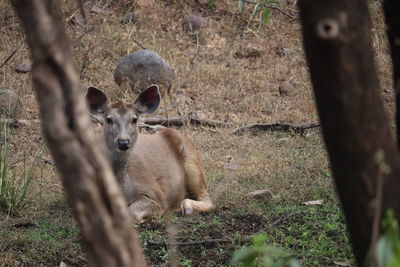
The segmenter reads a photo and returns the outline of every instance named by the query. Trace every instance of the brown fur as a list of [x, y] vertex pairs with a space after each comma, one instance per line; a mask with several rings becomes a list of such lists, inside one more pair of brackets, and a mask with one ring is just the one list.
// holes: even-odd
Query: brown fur
[[[122, 102], [117, 102], [107, 106], [106, 102], [94, 103], [93, 99], [107, 99], [97, 97], [97, 94], [104, 94], [96, 89], [87, 94], [87, 98], [93, 97], [87, 101], [97, 110], [103, 108], [105, 122], [103, 128], [105, 142], [109, 151], [109, 157], [116, 177], [120, 185], [127, 202], [129, 210], [137, 224], [152, 216], [162, 214], [168, 211], [180, 211], [184, 215], [190, 214], [194, 211], [205, 212], [210, 211], [213, 207], [207, 189], [207, 182], [204, 173], [199, 153], [185, 136], [176, 130], [168, 128], [153, 135], [140, 134], [138, 126], [132, 120], [143, 112], [154, 111], [158, 105], [159, 99], [149, 100], [145, 97], [149, 94], [142, 98], [147, 100], [142, 103], [140, 96], [134, 104], [126, 104]], [[130, 148], [125, 151], [118, 149], [118, 140], [129, 140], [131, 144]], [[159, 97], [158, 88], [155, 96]]]
[[[134, 187], [142, 189], [136, 191], [133, 195], [139, 195], [148, 202], [153, 204], [147, 205], [145, 209], [152, 210], [145, 213], [146, 217], [157, 214], [161, 214], [168, 210], [179, 210], [184, 214], [190, 214], [194, 210], [205, 212], [212, 209], [212, 204], [209, 198], [207, 190], [207, 184], [202, 167], [199, 154], [184, 136], [174, 129], [166, 129], [154, 135], [144, 135], [140, 134], [133, 150], [131, 158], [129, 162], [128, 172], [133, 182]], [[144, 209], [138, 208], [139, 212], [132, 211], [139, 221], [145, 219], [140, 217]], [[130, 205], [136, 209], [138, 205], [133, 202]], [[196, 199], [186, 199], [189, 195]]]

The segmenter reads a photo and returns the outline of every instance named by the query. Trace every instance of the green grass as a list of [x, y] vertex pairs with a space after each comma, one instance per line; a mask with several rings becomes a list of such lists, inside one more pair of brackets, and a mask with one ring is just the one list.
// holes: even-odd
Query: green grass
[[79, 232], [72, 218], [65, 213], [60, 211], [56, 213], [49, 213], [43, 214], [33, 222], [19, 219], [10, 219], [6, 221], [6, 225], [0, 228], [0, 251], [2, 251], [0, 258], [0, 266], [14, 266], [17, 262], [24, 265], [31, 264], [43, 264], [46, 266], [58, 266], [61, 261], [72, 264], [81, 264], [85, 261], [81, 258], [82, 251], [79, 239]]
[[[303, 266], [335, 266], [334, 262], [347, 262], [354, 265], [343, 216], [338, 204], [318, 131], [310, 131], [307, 137], [282, 133], [270, 133], [240, 137], [230, 136], [218, 144], [209, 142], [207, 138], [216, 138], [199, 132], [196, 140], [202, 140], [201, 145], [207, 166], [207, 175], [211, 185], [210, 190], [217, 205], [217, 209], [208, 214], [200, 214], [190, 217], [173, 216], [171, 221], [177, 230], [176, 242], [181, 243], [223, 239], [225, 242], [216, 242], [204, 245], [193, 245], [179, 246], [177, 254], [178, 260], [182, 266], [229, 266], [234, 252], [242, 247], [251, 245], [251, 237], [262, 232], [266, 235], [266, 245], [280, 248], [295, 256]], [[80, 266], [85, 263], [83, 251], [80, 244], [78, 231], [62, 196], [36, 197], [45, 201], [38, 212], [25, 214], [24, 217], [8, 217], [0, 228], [0, 261], [5, 266], [14, 266], [16, 261], [25, 264], [57, 265], [62, 261], [68, 264]], [[139, 233], [148, 262], [155, 266], [167, 266], [170, 258], [168, 245], [151, 246], [150, 242], [168, 242], [168, 235], [166, 217], [161, 217], [135, 227]], [[257, 200], [244, 197], [246, 191], [267, 188], [274, 192], [271, 200]], [[238, 169], [233, 171], [223, 167], [226, 160], [231, 158], [238, 163]], [[323, 199], [322, 206], [305, 206], [304, 201]], [[228, 155], [212, 162], [216, 155]], [[216, 192], [220, 186], [224, 189], [218, 195]]]
[[[252, 201], [247, 203], [253, 210], [250, 214], [248, 209], [240, 206], [226, 206], [217, 212], [206, 215], [199, 215], [185, 218], [177, 217], [173, 219], [179, 232], [177, 238], [177, 242], [186, 242], [216, 239], [226, 239], [230, 242], [178, 247], [178, 253], [181, 266], [196, 266], [203, 264], [210, 266], [229, 266], [234, 251], [246, 245], [250, 245], [250, 237], [258, 233], [265, 233], [267, 237], [265, 244], [280, 248], [292, 254], [301, 262], [302, 266], [334, 266], [333, 261], [350, 262], [353, 267], [354, 262], [352, 258], [342, 214], [336, 203], [324, 203], [320, 206], [306, 206], [302, 204], [287, 204], [271, 203], [267, 205], [259, 201]], [[0, 250], [7, 255], [13, 255], [20, 263], [51, 264], [56, 264], [62, 261], [73, 264], [82, 264], [82, 253], [78, 230], [72, 219], [64, 212], [58, 212], [38, 218], [37, 224], [25, 228], [8, 225], [0, 229]], [[136, 227], [144, 244], [144, 249], [148, 261], [157, 266], [166, 266], [169, 258], [168, 246], [150, 246], [149, 242], [161, 242], [167, 240], [166, 224], [162, 218], [156, 219]], [[14, 265], [8, 262], [5, 266]]]
[[[37, 161], [30, 162], [25, 154], [14, 156], [10, 144], [13, 131], [9, 124], [4, 123], [0, 123], [1, 134], [0, 135], [0, 212], [6, 213], [10, 215], [14, 215], [21, 212], [29, 203], [31, 190], [30, 184], [35, 175], [36, 165]], [[22, 163], [18, 169], [13, 166], [13, 162]]]
[[287, 206], [277, 206], [272, 209], [271, 213], [280, 218], [290, 217], [286, 220], [267, 231], [268, 237], [268, 241], [279, 246], [290, 250], [300, 261], [305, 266], [327, 266], [334, 265], [334, 261], [352, 261], [350, 248], [342, 214], [338, 207], [334, 203], [332, 207], [328, 207], [333, 203], [326, 203], [319, 207], [297, 205]]
[[[124, 92], [115, 86], [112, 73], [118, 59], [137, 48], [132, 38], [160, 53], [174, 67], [176, 76], [173, 94], [179, 91], [182, 96], [178, 107], [160, 115], [171, 116], [186, 114], [194, 111], [208, 119], [226, 120], [235, 124], [258, 122], [274, 122], [309, 123], [317, 120], [301, 39], [301, 28], [297, 20], [291, 21], [277, 11], [267, 26], [256, 31], [244, 32], [237, 27], [237, 4], [225, 6], [225, 1], [215, 1], [218, 17], [210, 16], [210, 23], [200, 37], [200, 46], [193, 70], [189, 76], [190, 60], [196, 52], [196, 44], [191, 37], [180, 31], [181, 16], [200, 11], [194, 3], [178, 3], [179, 7], [175, 9], [164, 1], [149, 1], [149, 6], [135, 9], [144, 20], [136, 25], [121, 25], [120, 18], [127, 10], [120, 7], [118, 2], [108, 5], [96, 1], [97, 6], [113, 10], [115, 15], [99, 15], [90, 11], [91, 6], [85, 7], [91, 30], [82, 35], [82, 29], [71, 23], [66, 24], [73, 45], [76, 65], [87, 68], [81, 77], [83, 85], [95, 85], [110, 93], [132, 99], [132, 93]], [[179, 129], [192, 139], [201, 153], [210, 186], [210, 194], [218, 207], [212, 213], [185, 218], [174, 217], [173, 221], [178, 231], [177, 242], [224, 239], [228, 242], [178, 247], [178, 255], [181, 266], [229, 266], [234, 251], [250, 244], [251, 236], [265, 232], [268, 245], [275, 246], [294, 254], [304, 266], [334, 266], [333, 261], [347, 261], [354, 265], [343, 217], [336, 198], [324, 147], [318, 130], [309, 130], [303, 135], [287, 132], [263, 132], [238, 136], [229, 133], [236, 127], [212, 129], [188, 126]], [[58, 266], [61, 261], [73, 266], [80, 266], [86, 264], [80, 243], [78, 230], [67, 208], [62, 193], [62, 187], [54, 166], [40, 162], [37, 166], [41, 176], [30, 180], [32, 201], [13, 216], [7, 210], [0, 214], [0, 262], [3, 266], [30, 265]], [[29, 59], [29, 48], [23, 47], [1, 71], [0, 85], [5, 88], [19, 88], [24, 110], [22, 119], [39, 118], [29, 75], [15, 74], [12, 66]], [[149, 241], [168, 241], [167, 225], [161, 217], [137, 226], [148, 262], [155, 266], [165, 266], [170, 256], [167, 246], [150, 246]], [[38, 126], [30, 125], [16, 129], [12, 141], [19, 151], [31, 156], [38, 150], [43, 159], [51, 159]], [[5, 15], [1, 25], [3, 32], [1, 58], [5, 58], [24, 41], [23, 32], [17, 28], [17, 18], [11, 13], [8, 1], [0, 2], [0, 9]], [[265, 52], [260, 58], [240, 59], [233, 56], [244, 44], [267, 46]], [[263, 201], [245, 198], [245, 194], [257, 189], [269, 189], [273, 195], [271, 200]], [[381, 68], [380, 74], [389, 75], [386, 53], [378, 53], [377, 61]], [[66, 19], [77, 10], [75, 2], [65, 1], [62, 9]], [[286, 80], [293, 95], [281, 96], [277, 90]], [[304, 206], [303, 201], [324, 199], [322, 206]], [[288, 48], [291, 56], [280, 56], [275, 51], [279, 47]], [[17, 177], [10, 176], [10, 182], [18, 181], [21, 164], [16, 164]], [[238, 166], [236, 170], [226, 168], [227, 163]], [[172, 104], [164, 99], [162, 105], [166, 107]], [[187, 80], [186, 88], [179, 86]], [[381, 50], [385, 52], [386, 46], [381, 45]]]
[[[181, 262], [190, 262], [195, 266], [203, 264], [210, 266], [228, 266], [234, 251], [245, 245], [250, 245], [251, 236], [261, 232], [266, 234], [266, 244], [271, 246], [280, 248], [295, 256], [303, 266], [335, 266], [334, 262], [347, 262], [353, 267], [354, 261], [352, 256], [343, 216], [338, 204], [329, 200], [318, 206], [307, 206], [301, 203], [286, 203], [279, 200], [275, 200], [271, 203], [266, 204], [261, 201], [248, 201], [245, 207], [239, 205], [222, 207], [222, 210], [206, 215], [200, 215], [193, 217], [175, 219], [176, 227], [180, 230], [177, 237], [177, 242], [185, 242], [216, 239], [224, 239], [228, 241], [206, 245], [183, 246], [178, 249]], [[148, 260], [157, 265], [166, 266], [169, 255], [165, 246], [155, 247], [148, 245], [149, 241], [165, 241], [167, 234], [165, 225], [161, 220], [157, 222], [149, 222], [139, 226], [138, 230], [141, 234], [142, 241], [146, 244], [144, 247]]]

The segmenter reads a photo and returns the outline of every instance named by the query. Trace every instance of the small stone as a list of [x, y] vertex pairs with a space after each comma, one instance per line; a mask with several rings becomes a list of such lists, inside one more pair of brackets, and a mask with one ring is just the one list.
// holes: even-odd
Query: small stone
[[292, 51], [291, 50], [291, 49], [283, 47], [282, 45], [279, 45], [277, 46], [275, 51], [278, 56], [282, 57], [286, 57], [290, 55]]
[[91, 13], [107, 15], [112, 15], [115, 13], [112, 10], [104, 8], [101, 8], [96, 5], [93, 5], [91, 9], [90, 10]]
[[174, 72], [171, 66], [157, 53], [151, 50], [139, 50], [122, 58], [119, 62], [114, 72], [114, 81], [120, 86], [127, 86], [137, 94], [149, 86], [153, 84], [159, 85], [161, 92], [170, 90], [174, 77]]
[[121, 19], [121, 23], [126, 24], [132, 23], [136, 23], [138, 22], [138, 18], [137, 15], [134, 14], [130, 12], [128, 13]]
[[315, 200], [311, 201], [303, 202], [304, 205], [309, 206], [317, 205], [321, 205], [323, 204], [323, 200], [322, 199], [320, 200]]
[[185, 16], [182, 22], [182, 29], [188, 31], [192, 32], [196, 32], [200, 31], [203, 27], [205, 27], [207, 23], [207, 19], [204, 18], [200, 16], [192, 15], [188, 15], [186, 16]]
[[266, 189], [267, 190], [257, 190], [246, 194], [246, 197], [248, 197], [263, 200], [268, 200], [272, 199], [272, 193], [271, 191]]
[[3, 89], [1, 90], [0, 91], [0, 116], [6, 116], [9, 118], [16, 119], [21, 112], [22, 110], [22, 105], [20, 100], [17, 94], [12, 90], [7, 89]]
[[351, 264], [350, 263], [346, 261], [344, 262], [334, 261], [334, 264], [338, 266], [345, 266], [343, 267], [351, 266]]
[[15, 71], [19, 73], [27, 73], [31, 71], [31, 64], [29, 63], [22, 63], [15, 67]]
[[95, 5], [94, 4], [90, 10], [90, 12], [99, 14], [104, 12], [103, 11], [103, 10], [97, 6]]
[[74, 16], [70, 21], [71, 24], [76, 25], [82, 28], [83, 28], [87, 25], [85, 25], [85, 20], [80, 16]]
[[295, 94], [295, 85], [291, 82], [286, 81], [279, 85], [278, 90], [279, 94], [281, 97], [294, 96]]
[[282, 96], [287, 96], [289, 95], [289, 91], [288, 88], [282, 85], [281, 84], [278, 88], [279, 95]]
[[238, 51], [235, 52], [235, 56], [238, 58], [254, 58], [261, 57], [264, 52], [263, 48], [262, 48], [259, 46], [251, 44], [245, 44], [247, 45], [240, 46], [238, 50]]

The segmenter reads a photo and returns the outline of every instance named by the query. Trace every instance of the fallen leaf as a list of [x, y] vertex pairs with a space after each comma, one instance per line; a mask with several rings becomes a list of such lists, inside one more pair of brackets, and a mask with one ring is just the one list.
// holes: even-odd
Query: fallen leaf
[[334, 261], [334, 264], [340, 266], [350, 266], [350, 263], [348, 262], [342, 262]]
[[231, 170], [233, 171], [238, 169], [239, 167], [237, 164], [233, 163], [225, 163], [224, 166], [226, 169]]
[[303, 202], [303, 204], [307, 205], [305, 206], [314, 205], [322, 205], [323, 201], [324, 200], [315, 200], [311, 201]]

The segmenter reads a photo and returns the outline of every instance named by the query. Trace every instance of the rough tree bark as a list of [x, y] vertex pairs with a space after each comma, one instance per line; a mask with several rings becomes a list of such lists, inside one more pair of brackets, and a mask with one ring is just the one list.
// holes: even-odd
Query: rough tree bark
[[384, 3], [384, 10], [386, 22], [387, 30], [387, 34], [392, 58], [393, 68], [393, 76], [395, 89], [396, 101], [396, 107], [397, 109], [396, 114], [397, 136], [397, 144], [400, 149], [400, 1], [396, 0], [385, 0]]
[[396, 212], [397, 219], [399, 219], [400, 201], [400, 157], [391, 131], [380, 95], [380, 90], [373, 60], [369, 17], [366, 0], [303, 0], [299, 2], [303, 27], [304, 45], [325, 141], [337, 189], [346, 218], [354, 253], [359, 267], [363, 265], [370, 247], [373, 243], [373, 228], [378, 229], [382, 213], [389, 208], [393, 208]]
[[109, 164], [103, 155], [101, 146], [95, 140], [90, 125], [87, 108], [80, 88], [78, 76], [73, 66], [72, 55], [62, 21], [56, 13], [55, 1], [49, 0], [10, 0], [21, 21], [25, 30], [33, 61], [32, 73], [35, 90], [39, 103], [43, 130], [64, 186], [70, 207], [79, 225], [89, 261], [94, 266], [145, 266], [145, 261], [124, 200], [114, 178]]

